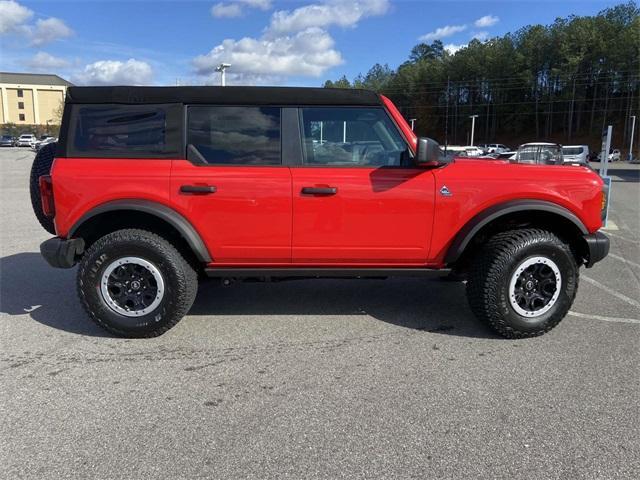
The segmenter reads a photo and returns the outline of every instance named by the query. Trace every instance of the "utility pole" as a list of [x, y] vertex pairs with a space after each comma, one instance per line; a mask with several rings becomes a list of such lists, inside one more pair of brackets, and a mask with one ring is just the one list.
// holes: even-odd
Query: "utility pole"
[[414, 131], [415, 120], [416, 121], [417, 119], [415, 118], [413, 118], [409, 120], [410, 122], [411, 130]]
[[472, 115], [468, 117], [472, 119], [471, 135], [470, 140], [470, 146], [473, 146], [474, 144], [475, 123], [475, 121], [478, 116], [477, 113], [476, 115]]
[[633, 159], [633, 153], [634, 139], [635, 127], [636, 119], [636, 115], [634, 115], [630, 117], [632, 120], [631, 134], [629, 152], [629, 161], [631, 162]]
[[221, 85], [222, 87], [226, 86], [225, 72], [226, 70], [227, 69], [231, 67], [231, 64], [223, 63], [220, 64], [220, 65], [216, 67], [215, 71], [221, 73]]

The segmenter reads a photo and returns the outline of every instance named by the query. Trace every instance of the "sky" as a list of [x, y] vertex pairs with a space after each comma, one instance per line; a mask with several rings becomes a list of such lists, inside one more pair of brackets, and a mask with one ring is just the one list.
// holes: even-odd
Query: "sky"
[[0, 0], [0, 71], [54, 73], [78, 85], [138, 84], [143, 85], [198, 85], [219, 83], [219, 74], [214, 71], [216, 65], [224, 62], [232, 65], [227, 74], [227, 84], [321, 86], [326, 79], [336, 79], [344, 75], [351, 79], [378, 63], [395, 68], [406, 60], [412, 47], [422, 41], [441, 40], [450, 53], [462, 48], [473, 38], [484, 40], [510, 32], [531, 24], [550, 24], [556, 18], [571, 15], [590, 15], [621, 2], [599, 0], [531, 1], [323, 0], [293, 1], [267, 0], [224, 0], [220, 1], [142, 0], [128, 1]]

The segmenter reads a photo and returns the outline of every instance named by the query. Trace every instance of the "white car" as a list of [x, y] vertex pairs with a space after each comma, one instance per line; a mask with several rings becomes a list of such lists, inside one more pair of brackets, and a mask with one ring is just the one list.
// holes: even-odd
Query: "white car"
[[510, 150], [506, 145], [502, 144], [489, 144], [486, 149], [486, 153], [495, 153], [499, 154], [504, 153], [510, 151]]
[[567, 145], [562, 147], [563, 163], [574, 163], [587, 164], [589, 155], [589, 149], [588, 145]]
[[18, 147], [22, 147], [26, 146], [29, 147], [33, 147], [37, 142], [37, 138], [35, 135], [31, 134], [23, 134], [18, 138], [17, 145]]

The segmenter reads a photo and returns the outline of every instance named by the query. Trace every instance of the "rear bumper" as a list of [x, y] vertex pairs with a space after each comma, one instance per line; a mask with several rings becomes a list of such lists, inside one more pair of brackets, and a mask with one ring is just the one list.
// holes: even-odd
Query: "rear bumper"
[[75, 265], [77, 257], [84, 252], [84, 240], [80, 238], [74, 239], [64, 239], [57, 237], [44, 241], [40, 246], [40, 251], [45, 260], [52, 266], [56, 268], [70, 268]]
[[585, 264], [587, 268], [589, 268], [606, 257], [609, 252], [610, 244], [609, 238], [603, 232], [595, 232], [597, 233], [585, 235], [584, 238], [587, 245], [587, 251], [588, 257]]

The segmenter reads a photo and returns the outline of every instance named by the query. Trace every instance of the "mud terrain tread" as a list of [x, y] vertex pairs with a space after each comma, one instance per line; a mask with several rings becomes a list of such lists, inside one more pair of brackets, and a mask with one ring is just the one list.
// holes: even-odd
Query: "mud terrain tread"
[[52, 164], [56, 153], [57, 143], [52, 143], [46, 145], [40, 149], [34, 158], [30, 174], [29, 187], [30, 185], [30, 196], [33, 210], [38, 221], [45, 230], [53, 235], [56, 235], [53, 218], [47, 217], [42, 210], [42, 206], [39, 187], [39, 176], [50, 174]]
[[[505, 322], [505, 318], [499, 311], [499, 294], [502, 280], [501, 276], [510, 266], [515, 255], [524, 248], [543, 242], [564, 250], [575, 264], [575, 260], [569, 246], [564, 243], [553, 233], [542, 229], [522, 229], [502, 232], [493, 236], [475, 259], [471, 267], [467, 288], [468, 301], [471, 309], [478, 318], [486, 323], [503, 337], [514, 339], [534, 337], [541, 335], [553, 329], [565, 316], [569, 308], [555, 312], [550, 319], [539, 328], [528, 331], [517, 330]], [[578, 287], [579, 278], [576, 274], [575, 287], [571, 295], [569, 305], [573, 303]]]
[[[133, 338], [149, 338], [161, 335], [176, 325], [187, 313], [191, 307], [196, 297], [198, 285], [197, 274], [187, 261], [172, 244], [162, 237], [149, 231], [138, 229], [123, 229], [111, 233], [99, 239], [88, 249], [79, 265], [77, 276], [77, 292], [86, 311], [94, 322], [102, 328], [118, 336]], [[143, 247], [153, 250], [164, 258], [167, 263], [177, 272], [177, 280], [172, 285], [172, 289], [175, 293], [174, 297], [168, 299], [171, 312], [167, 319], [158, 327], [146, 330], [140, 330], [132, 331], [119, 328], [103, 320], [96, 310], [96, 306], [87, 297], [85, 291], [85, 280], [87, 276], [87, 269], [91, 266], [93, 258], [103, 250], [123, 243], [136, 243]]]

